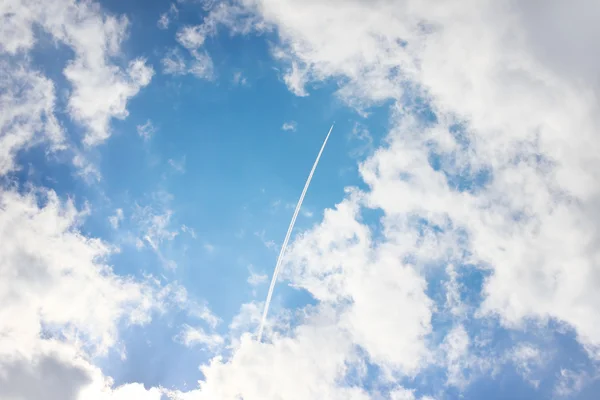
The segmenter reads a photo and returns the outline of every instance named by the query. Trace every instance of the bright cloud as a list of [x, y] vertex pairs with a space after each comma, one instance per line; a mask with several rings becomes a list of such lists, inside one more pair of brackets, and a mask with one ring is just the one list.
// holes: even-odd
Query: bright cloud
[[[0, 318], [0, 398], [108, 399], [283, 399], [426, 400], [464, 394], [482, 376], [492, 380], [508, 370], [541, 396], [574, 397], [596, 381], [600, 344], [598, 221], [600, 215], [599, 58], [592, 49], [599, 32], [600, 7], [590, 0], [540, 2], [393, 0], [337, 1], [250, 0], [164, 3], [148, 26], [171, 38], [156, 48], [151, 40], [140, 54], [125, 54], [130, 22], [92, 2], [7, 1], [0, 6], [0, 175], [4, 178], [0, 195]], [[246, 266], [271, 263], [280, 227], [275, 203], [261, 211], [257, 194], [261, 186], [282, 199], [292, 191], [306, 149], [293, 134], [267, 137], [273, 126], [289, 131], [339, 117], [350, 151], [346, 160], [343, 148], [328, 149], [331, 165], [351, 162], [359, 175], [340, 183], [324, 170], [320, 190], [310, 193], [315, 220], [296, 235], [286, 256], [263, 343], [253, 337], [264, 305], [253, 300], [266, 290], [267, 275]], [[157, 313], [172, 318], [157, 336], [198, 355], [199, 385], [180, 387], [132, 382], [116, 385], [95, 359], [125, 347], [120, 334], [133, 326], [144, 329]], [[135, 148], [91, 149], [126, 136], [111, 139], [114, 120], [148, 140], [156, 124], [170, 133], [147, 142], [144, 155]], [[49, 41], [67, 50], [57, 78], [48, 60], [37, 54]], [[96, 220], [109, 221], [111, 234], [137, 247], [109, 243]], [[48, 160], [47, 176], [37, 176], [33, 166], [39, 148]], [[79, 175], [57, 169], [63, 150]], [[161, 96], [130, 104], [148, 86]], [[83, 175], [98, 178], [84, 181], [93, 189], [82, 191], [71, 180]], [[205, 294], [219, 303], [214, 313], [202, 299]], [[295, 121], [282, 122], [283, 111], [293, 110]], [[121, 246], [117, 267], [109, 262]], [[145, 271], [160, 271], [160, 282]], [[153, 80], [156, 65], [164, 74]], [[249, 81], [244, 91], [231, 88]], [[135, 123], [126, 119], [136, 109]], [[256, 232], [253, 237], [231, 232]]]
[[58, 399], [91, 398], [76, 396], [83, 389], [95, 396], [97, 391], [105, 390], [105, 379], [97, 368], [90, 364], [87, 355], [102, 354], [115, 345], [118, 337], [118, 324], [144, 324], [149, 322], [153, 312], [163, 310], [171, 301], [172, 288], [162, 288], [151, 281], [138, 282], [128, 277], [118, 276], [103, 261], [113, 249], [101, 240], [84, 237], [77, 228], [87, 212], [77, 210], [71, 201], [62, 202], [53, 191], [39, 191], [21, 195], [13, 191], [1, 191], [0, 199], [3, 212], [0, 218], [1, 253], [0, 272], [3, 283], [0, 287], [0, 297], [4, 305], [0, 314], [4, 322], [1, 331], [0, 350], [3, 372], [0, 388], [3, 397], [32, 399], [41, 396]]
[[17, 67], [4, 61], [0, 66], [0, 86], [1, 90], [0, 105], [3, 111], [0, 120], [0, 176], [19, 168], [15, 163], [15, 158], [18, 151], [28, 148], [44, 141], [49, 143], [50, 150], [58, 150], [64, 147], [64, 137], [62, 128], [54, 115], [55, 103], [55, 88], [52, 82], [41, 74], [28, 66]]

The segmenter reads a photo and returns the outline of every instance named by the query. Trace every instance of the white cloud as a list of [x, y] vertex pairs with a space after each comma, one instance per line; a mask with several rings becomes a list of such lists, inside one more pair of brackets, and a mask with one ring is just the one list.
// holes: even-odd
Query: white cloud
[[26, 66], [20, 66], [4, 61], [0, 65], [0, 176], [18, 168], [14, 160], [17, 152], [44, 141], [49, 143], [50, 150], [58, 150], [64, 148], [64, 137], [62, 129], [54, 114], [55, 102], [55, 90], [53, 82], [40, 73]]
[[31, 29], [31, 22], [36, 16], [29, 12], [23, 12], [22, 2], [14, 0], [10, 1], [6, 0], [0, 6], [0, 15], [2, 19], [2, 24], [0, 24], [0, 52], [7, 53], [13, 55], [18, 52], [31, 48], [35, 42], [33, 31]]
[[217, 351], [224, 343], [224, 338], [219, 335], [214, 333], [210, 334], [205, 332], [203, 328], [199, 327], [192, 327], [188, 325], [185, 325], [183, 330], [178, 334], [175, 340], [180, 342], [186, 346], [191, 347], [199, 345], [211, 351]]
[[161, 14], [158, 21], [157, 22], [157, 26], [161, 29], [168, 29], [169, 23], [170, 25], [170, 20], [168, 14], [169, 13], [165, 13]]
[[[28, 54], [36, 44], [34, 30], [39, 30], [41, 35], [47, 35], [55, 42], [66, 45], [75, 56], [65, 64], [63, 74], [71, 86], [68, 96], [67, 110], [70, 118], [84, 127], [83, 144], [88, 145], [98, 144], [110, 136], [110, 122], [112, 118], [125, 118], [128, 114], [126, 106], [129, 99], [150, 82], [153, 72], [143, 59], [134, 59], [123, 67], [114, 64], [113, 60], [121, 55], [119, 47], [127, 34], [127, 19], [104, 14], [100, 8], [88, 2], [76, 3], [65, 0], [53, 2], [51, 7], [45, 2], [36, 0], [16, 1], [11, 0], [2, 3], [0, 7], [2, 37], [0, 41], [0, 51], [8, 55], [0, 67], [0, 78], [2, 113], [0, 120], [1, 128], [0, 175], [16, 168], [13, 162], [16, 152], [42, 142], [49, 143], [51, 151], [66, 149], [61, 126], [54, 115], [56, 87], [52, 81], [30, 66]], [[86, 177], [91, 176], [84, 171]]]
[[[51, 331], [68, 325], [72, 335], [87, 339], [89, 343], [103, 351], [114, 343], [116, 334], [116, 321], [127, 316], [131, 322], [145, 322], [148, 318], [148, 306], [152, 305], [153, 290], [124, 278], [117, 277], [100, 261], [112, 250], [102, 241], [84, 238], [76, 229], [78, 222], [84, 215], [76, 209], [71, 202], [62, 203], [53, 192], [43, 192], [39, 194], [45, 203], [43, 207], [38, 206], [36, 194], [20, 195], [13, 192], [2, 191], [0, 199], [4, 211], [0, 220], [2, 243], [4, 286], [0, 291], [4, 306], [2, 311], [4, 324], [2, 353], [18, 351], [25, 355], [30, 354], [39, 336], [42, 322]], [[101, 306], [95, 314], [87, 312]], [[98, 299], [104, 299], [101, 305], [97, 305]]]
[[164, 58], [161, 61], [163, 67], [163, 71], [165, 74], [180, 75], [184, 75], [187, 71], [187, 67], [186, 62], [182, 56], [180, 50], [176, 48], [168, 51]]
[[282, 126], [282, 130], [287, 131], [292, 131], [292, 132], [296, 131], [297, 127], [297, 123], [294, 121], [287, 121], [289, 122], [285, 122]]
[[[530, 318], [543, 323], [553, 318], [572, 326], [591, 356], [598, 357], [600, 338], [598, 251], [598, 150], [597, 55], [585, 50], [597, 33], [596, 15], [600, 8], [590, 1], [577, 0], [567, 7], [554, 0], [531, 9], [531, 3], [402, 0], [377, 2], [339, 1], [243, 0], [246, 9], [219, 5], [207, 15], [203, 25], [180, 31], [180, 41], [201, 66], [183, 67], [205, 77], [208, 56], [202, 46], [221, 24], [235, 34], [276, 29], [281, 41], [274, 54], [289, 66], [284, 79], [291, 91], [307, 96], [309, 83], [339, 78], [339, 97], [360, 110], [391, 100], [391, 128], [384, 145], [359, 166], [366, 188], [362, 191], [353, 189], [336, 208], [326, 211], [322, 222], [300, 236], [291, 247], [283, 273], [293, 286], [304, 289], [317, 300], [316, 306], [304, 308], [294, 329], [267, 331], [267, 343], [258, 343], [245, 334], [231, 349], [231, 357], [217, 357], [203, 368], [204, 379], [197, 391], [175, 394], [181, 399], [370, 399], [370, 394], [344, 380], [351, 369], [359, 374], [365, 359], [381, 368], [383, 380], [414, 376], [432, 361], [429, 346], [433, 302], [427, 295], [427, 270], [467, 263], [490, 273], [484, 284], [479, 317], [496, 317], [509, 329], [519, 329]], [[90, 127], [91, 142], [105, 138], [109, 118], [124, 115], [126, 99], [150, 77], [138, 60], [136, 79], [106, 78], [108, 68], [103, 50], [113, 55], [122, 39], [126, 23], [117, 19], [99, 20], [91, 15], [87, 25], [94, 33], [99, 23], [111, 39], [96, 45], [101, 54], [81, 55], [93, 47], [74, 42], [76, 57], [66, 74], [76, 87], [87, 81], [88, 74], [78, 73], [88, 60], [100, 60], [100, 78], [112, 83], [125, 81], [124, 88], [94, 113], [87, 91], [74, 89], [70, 108], [76, 119]], [[22, 313], [34, 322], [14, 327], [24, 331], [10, 337], [22, 348], [34, 348], [26, 341], [39, 335], [36, 317], [76, 327], [89, 337], [102, 348], [115, 341], [109, 333], [122, 310], [140, 299], [123, 295], [107, 316], [80, 316], [73, 301], [56, 313], [45, 311], [52, 302], [21, 301], [22, 307], [41, 307], [42, 313]], [[457, 324], [445, 339], [444, 350], [449, 384], [459, 384], [470, 365], [470, 338], [463, 325]], [[158, 213], [142, 236], [152, 245], [175, 236], [166, 223], [171, 215]], [[457, 270], [448, 270], [446, 307], [458, 320], [462, 319]], [[564, 369], [555, 393], [568, 394], [581, 388], [587, 375]], [[361, 218], [365, 207], [381, 211], [381, 233], [377, 238]], [[3, 39], [3, 49], [14, 52], [32, 45], [27, 33], [17, 40]], [[100, 244], [85, 239], [83, 249], [88, 266], [93, 264]], [[52, 266], [75, 254], [68, 245], [61, 254], [41, 253]], [[459, 190], [483, 170], [490, 178], [470, 190]], [[23, 253], [27, 261], [36, 265], [37, 249], [10, 253], [20, 261]], [[62, 226], [50, 211], [50, 223], [40, 216], [42, 231]], [[73, 35], [68, 28], [65, 40], [96, 40], [96, 35]], [[427, 111], [422, 102], [430, 107], [437, 119], [422, 120]], [[135, 285], [115, 278], [104, 286]], [[555, 43], [563, 43], [571, 57], [563, 57]], [[410, 396], [407, 389], [395, 389], [392, 396]], [[68, 243], [81, 245], [81, 236], [70, 235]], [[87, 281], [96, 299], [104, 293]], [[257, 306], [243, 322], [254, 323]], [[28, 208], [47, 216], [32, 200]], [[5, 30], [19, 31], [12, 19]], [[148, 311], [142, 308], [138, 319], [143, 321]], [[432, 166], [432, 154], [440, 160], [437, 167]], [[13, 246], [20, 246], [23, 240], [12, 239]], [[14, 351], [14, 343], [2, 348]], [[530, 359], [526, 352], [515, 356]]]
[[276, 245], [275, 241], [266, 238], [266, 234], [265, 230], [261, 230], [261, 231], [254, 232], [254, 236], [256, 236], [263, 244], [267, 249], [272, 250], [276, 250], [277, 245]]
[[390, 394], [390, 400], [416, 400], [416, 398], [414, 394], [414, 391], [403, 388], [398, 388], [393, 390]]
[[575, 371], [567, 369], [561, 369], [559, 374], [559, 378], [554, 390], [555, 396], [571, 398], [580, 392], [584, 387], [589, 380], [589, 378], [585, 372], [581, 371]]
[[[472, 4], [453, 0], [442, 7], [421, 1], [378, 2], [376, 7], [361, 1], [320, 3], [265, 0], [244, 2], [277, 29], [284, 45], [277, 51], [291, 61], [287, 79], [291, 90], [302, 94], [306, 82], [340, 77], [340, 96], [358, 108], [390, 99], [396, 101], [392, 132], [388, 138], [389, 145], [362, 166], [362, 174], [371, 188], [369, 206], [380, 207], [397, 218], [418, 214], [436, 223], [448, 218], [454, 226], [465, 230], [468, 240], [462, 246], [473, 253], [468, 261], [487, 266], [493, 272], [485, 283], [482, 313], [499, 316], [506, 327], [518, 328], [526, 318], [557, 319], [574, 327], [581, 342], [594, 355], [600, 342], [597, 287], [596, 236], [599, 155], [597, 105], [598, 82], [580, 66], [597, 66], [597, 58], [577, 49], [593, 38], [598, 26], [590, 22], [600, 9], [590, 1], [578, 0], [566, 10], [557, 0], [549, 3], [539, 21], [533, 11], [542, 6], [485, 1]], [[431, 150], [441, 155], [443, 170], [468, 178], [469, 173], [489, 169], [491, 178], [486, 187], [475, 193], [461, 193], [428, 163]], [[430, 125], [408, 121], [423, 110], [407, 90], [424, 97], [437, 115], [437, 124]], [[572, 60], [559, 55], [555, 42], [573, 46]], [[463, 129], [461, 140], [452, 126], [461, 120]], [[406, 174], [410, 180], [398, 179], [398, 174]], [[462, 150], [462, 139], [469, 146]]]
[[212, 60], [209, 55], [205, 52], [196, 50], [192, 50], [191, 53], [193, 57], [193, 61], [189, 67], [189, 72], [199, 78], [208, 79], [214, 79], [214, 66]]
[[533, 386], [537, 388], [540, 382], [539, 380], [534, 379], [536, 372], [548, 358], [536, 347], [530, 344], [524, 343], [519, 343], [508, 353], [508, 358], [514, 365], [518, 373]]
[[243, 86], [247, 85], [247, 81], [246, 77], [243, 76], [242, 72], [238, 71], [237, 71], [233, 74], [232, 83], [237, 86], [238, 85]]
[[[411, 240], [399, 239], [393, 237], [403, 231], [404, 227], [392, 228], [386, 233], [387, 241], [383, 246], [375, 246], [368, 227], [359, 222], [359, 213], [362, 196], [359, 192], [351, 191], [347, 199], [337, 205], [335, 210], [326, 210], [323, 222], [312, 230], [306, 233], [293, 244], [288, 256], [289, 262], [283, 272], [295, 285], [309, 291], [316, 299], [327, 304], [337, 304], [341, 313], [341, 323], [355, 343], [363, 348], [372, 362], [391, 372], [411, 374], [418, 372], [428, 356], [424, 338], [430, 332], [431, 302], [424, 292], [426, 283], [413, 266], [402, 261], [406, 254], [411, 251]], [[391, 310], [389, 304], [395, 305]]]
[[462, 285], [458, 281], [458, 273], [455, 266], [450, 263], [446, 267], [446, 272], [449, 278], [445, 283], [446, 297], [445, 306], [454, 318], [460, 321], [466, 319], [467, 315], [467, 308], [461, 298]]
[[144, 124], [141, 125], [137, 125], [136, 128], [138, 134], [142, 139], [146, 141], [150, 139], [156, 132], [157, 130], [154, 126], [151, 120], [147, 120]]
[[207, 33], [205, 28], [202, 24], [197, 26], [186, 26], [181, 29], [177, 32], [177, 40], [181, 45], [189, 50], [195, 50], [203, 46]]
[[[206, 303], [201, 305], [196, 305], [190, 306], [189, 310], [189, 314], [194, 317], [199, 318], [209, 325], [210, 329], [214, 329], [221, 323], [221, 319], [214, 314]], [[189, 302], [185, 296], [181, 302], [182, 304]]]
[[121, 398], [116, 394], [137, 390], [144, 399], [157, 399], [157, 389], [145, 390], [128, 385], [112, 390], [112, 384], [89, 361], [91, 356], [104, 353], [117, 342], [119, 326], [148, 323], [153, 311], [163, 311], [172, 301], [173, 287], [162, 288], [152, 281], [138, 282], [129, 277], [115, 275], [104, 259], [113, 249], [101, 240], [84, 236], [78, 229], [87, 211], [78, 211], [71, 201], [62, 202], [54, 192], [41, 190], [25, 194], [4, 190], [0, 191], [0, 255], [0, 299], [3, 305], [0, 314], [3, 323], [0, 329], [0, 398], [34, 399], [42, 397], [50, 399], [108, 399]]
[[182, 232], [187, 233], [194, 239], [198, 238], [197, 237], [197, 235], [194, 229], [184, 224], [184, 225], [181, 226], [181, 230]]
[[124, 217], [123, 209], [119, 208], [115, 210], [115, 214], [109, 217], [109, 222], [113, 228], [114, 229], [118, 229], [120, 224], [123, 221]]
[[83, 178], [86, 182], [91, 184], [99, 182], [102, 178], [101, 174], [96, 165], [89, 160], [82, 152], [76, 151], [72, 159], [72, 163], [77, 169], [77, 175]]
[[306, 72], [299, 67], [297, 62], [293, 61], [290, 68], [284, 77], [284, 81], [290, 90], [296, 95], [300, 97], [304, 97], [308, 95], [308, 94], [304, 87], [308, 78]]
[[[308, 95], [308, 83], [337, 78], [340, 98], [361, 111], [391, 99], [391, 129], [384, 146], [359, 166], [368, 190], [352, 192], [335, 210], [327, 210], [322, 224], [303, 234], [294, 244], [283, 272], [293, 285], [307, 290], [319, 302], [317, 308], [333, 307], [336, 316], [328, 316], [322, 326], [310, 320], [303, 321], [292, 336], [275, 336], [267, 346], [244, 340], [228, 362], [218, 359], [204, 369], [205, 378], [195, 398], [310, 398], [319, 397], [336, 398], [342, 377], [324, 381], [329, 371], [319, 370], [319, 376], [295, 367], [303, 388], [285, 379], [290, 358], [312, 365], [311, 350], [321, 353], [320, 361], [351, 357], [350, 347], [360, 345], [369, 360], [395, 376], [417, 374], [429, 361], [427, 340], [433, 304], [426, 294], [425, 271], [433, 265], [468, 264], [490, 271], [484, 285], [480, 317], [499, 317], [506, 328], [519, 329], [528, 318], [544, 322], [552, 318], [569, 324], [594, 358], [600, 345], [597, 260], [598, 174], [598, 83], [592, 73], [599, 58], [584, 49], [596, 35], [598, 25], [592, 22], [600, 8], [585, 0], [567, 6], [556, 0], [547, 4], [449, 1], [445, 3], [418, 0], [372, 2], [248, 0], [242, 2], [260, 18], [254, 30], [276, 29], [282, 41], [273, 54], [289, 66], [284, 79], [290, 90], [298, 95]], [[469, 357], [470, 339], [463, 325], [457, 324], [444, 341], [449, 384], [462, 384], [464, 370], [486, 362]], [[459, 296], [458, 270], [449, 270], [447, 310], [459, 320], [466, 318]], [[381, 239], [374, 241], [368, 228], [360, 222], [361, 206], [383, 211]], [[564, 43], [572, 57], [564, 57], [556, 43]], [[467, 185], [485, 171], [488, 180]], [[303, 335], [314, 330], [320, 333], [307, 341]], [[273, 353], [277, 354], [275, 361], [261, 363]], [[440, 165], [434, 167], [431, 156], [437, 156]], [[252, 351], [253, 345], [261, 348], [259, 355]], [[252, 383], [243, 377], [252, 372]], [[425, 105], [436, 115], [432, 120]], [[302, 349], [288, 358], [289, 351]]]
[[163, 67], [163, 71], [165, 74], [178, 75], [192, 74], [199, 78], [207, 79], [210, 80], [214, 78], [214, 66], [212, 60], [208, 54], [204, 50], [191, 49], [189, 53], [193, 56], [191, 60], [186, 60], [183, 56], [179, 48], [175, 48], [168, 51], [164, 58], [161, 60]]
[[173, 270], [178, 266], [175, 261], [165, 256], [165, 249], [168, 249], [169, 243], [173, 241], [181, 232], [187, 232], [187, 226], [185, 230], [178, 228], [174, 222], [172, 222], [173, 211], [169, 206], [172, 196], [165, 192], [156, 192], [152, 194], [152, 203], [144, 206], [136, 204], [132, 213], [131, 219], [136, 226], [134, 234], [136, 236], [135, 245], [138, 250], [142, 250], [148, 246], [156, 255], [162, 264], [167, 268]]
[[[226, 27], [231, 34], [246, 34], [252, 31], [264, 29], [262, 25], [255, 15], [241, 6], [224, 3], [214, 4], [209, 2], [205, 6], [210, 10], [200, 25], [187, 25], [178, 30], [176, 37], [177, 42], [186, 49], [192, 57], [190, 61], [186, 61], [177, 49], [169, 52], [162, 62], [165, 73], [180, 75], [190, 73], [199, 78], [211, 80], [216, 76], [213, 62], [207, 51], [203, 49], [206, 40], [216, 34], [220, 26]], [[244, 84], [244, 79], [240, 76], [237, 83]]]
[[146, 65], [144, 59], [137, 59], [129, 63], [126, 74], [115, 74], [113, 69], [107, 66], [103, 69], [94, 70], [89, 68], [89, 64], [97, 60], [77, 60], [65, 69], [65, 76], [71, 81], [75, 88], [69, 100], [70, 113], [78, 121], [86, 125], [89, 129], [83, 141], [88, 145], [94, 145], [105, 140], [110, 136], [109, 123], [111, 118], [124, 119], [128, 114], [126, 107], [127, 101], [138, 93], [140, 89], [149, 83], [154, 73], [152, 69]]
[[132, 218], [137, 223], [140, 239], [149, 244], [155, 250], [159, 250], [161, 244], [165, 241], [171, 241], [180, 233], [171, 226], [171, 219], [173, 212], [171, 209], [157, 210], [151, 206], [140, 206], [136, 204]]
[[[145, 60], [139, 58], [131, 61], [124, 70], [109, 62], [110, 57], [119, 55], [119, 47], [126, 34], [127, 22], [125, 18], [103, 17], [96, 8], [86, 3], [75, 4], [64, 2], [57, 3], [51, 11], [46, 7], [41, 7], [35, 1], [27, 3], [27, 7], [42, 13], [38, 17], [40, 22], [44, 22], [44, 27], [57, 39], [72, 47], [76, 56], [66, 67], [63, 72], [73, 88], [69, 98], [69, 110], [72, 117], [87, 128], [84, 142], [89, 145], [94, 145], [108, 138], [110, 134], [109, 122], [111, 118], [125, 118], [128, 114], [126, 107], [127, 101], [138, 93], [140, 89], [149, 83], [153, 75], [153, 69], [145, 64]], [[44, 13], [48, 11], [52, 13], [51, 17]]]
[[268, 280], [268, 275], [264, 274], [257, 273], [254, 269], [252, 265], [248, 266], [249, 274], [250, 274], [247, 280], [248, 283], [252, 286], [257, 286], [266, 283]]
[[115, 388], [112, 379], [105, 377], [98, 368], [89, 363], [85, 356], [79, 353], [71, 347], [59, 343], [45, 342], [33, 361], [16, 358], [3, 365], [3, 373], [0, 377], [0, 394], [2, 398], [31, 400], [43, 398], [50, 400], [124, 400], [132, 398], [143, 400], [160, 400], [163, 392], [161, 388], [145, 389], [143, 385], [137, 383], [125, 384]]
[[168, 162], [169, 164], [173, 170], [179, 173], [185, 173], [186, 170], [185, 166], [186, 160], [186, 156], [183, 156], [180, 160], [176, 161], [177, 160], [169, 159]]
[[367, 127], [359, 123], [355, 123], [351, 132], [350, 137], [357, 144], [351, 151], [351, 155], [356, 157], [360, 157], [368, 154], [373, 151], [373, 139]]
[[468, 334], [463, 325], [457, 325], [451, 330], [445, 338], [442, 347], [445, 353], [447, 369], [447, 384], [452, 386], [463, 387], [467, 385], [468, 381], [463, 372], [468, 368], [468, 355], [470, 343], [470, 339]]
[[179, 11], [175, 4], [173, 3], [172, 3], [168, 11], [164, 13], [161, 14], [158, 21], [157, 20], [157, 25], [160, 29], [164, 29], [162, 30], [168, 29], [169, 25], [173, 19], [175, 19], [178, 17]]
[[251, 339], [249, 335], [244, 335], [234, 350], [233, 358], [228, 362], [218, 357], [213, 359], [210, 365], [202, 367], [202, 371], [206, 378], [199, 390], [186, 393], [174, 393], [175, 399], [185, 400], [192, 399], [215, 399], [232, 400], [243, 396], [245, 400], [286, 398], [290, 400], [316, 398], [363, 400], [369, 399], [362, 389], [355, 387], [347, 387], [338, 383], [347, 369], [346, 363], [351, 361], [350, 341], [334, 326], [327, 323], [326, 317], [323, 322], [297, 329], [293, 338], [274, 338], [273, 343], [268, 345], [258, 343]]

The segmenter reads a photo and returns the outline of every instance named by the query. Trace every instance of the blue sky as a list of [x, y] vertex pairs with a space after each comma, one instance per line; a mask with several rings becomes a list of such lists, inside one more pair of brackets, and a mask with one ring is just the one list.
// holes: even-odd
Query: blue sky
[[[540, 4], [449, 3], [443, 6], [405, 0], [367, 4], [361, 1], [301, 2], [286, 0], [194, 1], [58, 1], [54, 7], [36, 0], [1, 5], [0, 52], [0, 194], [0, 298], [6, 306], [0, 313], [0, 335], [1, 399], [99, 399], [354, 399], [359, 400], [597, 398], [600, 336], [597, 248], [598, 118], [597, 83], [590, 71], [598, 60], [576, 49], [600, 33], [584, 16], [600, 12], [591, 1], [579, 0], [570, 8], [552, 0], [541, 17], [533, 17]], [[278, 280], [262, 344], [255, 336], [276, 259], [300, 192], [328, 129], [336, 122], [303, 204]], [[568, 50], [569, 64], [549, 50], [548, 39]], [[562, 18], [581, 22], [559, 30]]]

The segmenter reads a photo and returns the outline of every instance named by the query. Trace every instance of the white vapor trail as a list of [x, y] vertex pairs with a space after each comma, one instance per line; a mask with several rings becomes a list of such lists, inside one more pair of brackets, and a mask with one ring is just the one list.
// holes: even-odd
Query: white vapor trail
[[274, 288], [278, 275], [283, 257], [285, 252], [294, 226], [305, 196], [321, 156], [334, 126], [333, 123], [324, 141], [308, 177], [303, 190], [297, 204], [289, 226], [282, 246], [276, 263], [266, 300], [262, 316], [257, 335], [257, 338], [259, 342], [261, 341], [264, 328]]

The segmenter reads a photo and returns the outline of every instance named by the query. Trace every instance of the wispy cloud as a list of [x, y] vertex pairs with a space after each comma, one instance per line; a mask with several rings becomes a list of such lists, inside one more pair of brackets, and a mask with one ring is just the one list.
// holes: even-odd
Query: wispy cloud
[[197, 235], [194, 229], [184, 224], [184, 225], [181, 226], [181, 231], [188, 234], [194, 239], [198, 238], [197, 237]]
[[254, 236], [255, 236], [260, 239], [260, 240], [265, 247], [270, 250], [276, 250], [276, 244], [273, 240], [269, 239], [266, 238], [266, 234], [265, 230], [260, 230], [262, 231], [258, 231], [254, 232]]
[[144, 124], [136, 126], [137, 132], [140, 137], [144, 140], [146, 141], [150, 139], [156, 132], [157, 131], [153, 124], [151, 120], [147, 120]]
[[144, 249], [148, 246], [156, 255], [162, 264], [169, 269], [175, 269], [177, 265], [174, 260], [165, 257], [163, 247], [171, 242], [182, 232], [189, 231], [186, 229], [178, 229], [172, 220], [173, 210], [168, 207], [168, 203], [171, 197], [168, 193], [160, 192], [155, 192], [152, 197], [153, 199], [152, 204], [144, 205], [135, 204], [131, 219], [135, 227], [135, 245], [138, 250]]
[[113, 229], [118, 229], [121, 222], [122, 222], [124, 218], [124, 214], [123, 209], [119, 208], [115, 210], [115, 214], [109, 217], [109, 222]]
[[187, 73], [188, 69], [186, 62], [181, 53], [179, 49], [175, 48], [174, 49], [170, 49], [162, 59], [161, 62], [163, 67], [163, 71], [165, 74], [178, 75], [183, 75]]
[[182, 55], [179, 49], [175, 48], [168, 51], [161, 61], [164, 74], [179, 75], [192, 74], [199, 78], [210, 80], [214, 79], [214, 67], [213, 62], [209, 55], [205, 52], [200, 50], [189, 50], [192, 56], [192, 60], [186, 60]]
[[528, 343], [518, 343], [508, 354], [508, 360], [513, 363], [518, 373], [535, 388], [539, 388], [540, 380], [535, 378], [537, 370], [541, 368], [545, 362], [548, 362], [548, 355], [543, 354], [540, 349], [533, 345]]
[[201, 327], [193, 327], [188, 325], [184, 325], [183, 330], [174, 339], [188, 347], [201, 346], [211, 351], [215, 351], [224, 344], [224, 338], [216, 333], [209, 334]]
[[289, 122], [285, 122], [282, 126], [282, 130], [286, 131], [290, 131], [295, 132], [297, 129], [297, 123], [294, 121], [287, 121]]
[[590, 379], [588, 375], [585, 371], [575, 371], [568, 369], [561, 369], [559, 374], [559, 378], [554, 390], [555, 395], [561, 397], [566, 398], [570, 398], [575, 395], [579, 393]]
[[232, 78], [232, 83], [237, 86], [246, 86], [247, 84], [247, 80], [245, 76], [239, 71], [235, 71]]
[[186, 156], [184, 156], [179, 160], [170, 159], [169, 158], [168, 163], [173, 170], [179, 173], [185, 173], [186, 169], [185, 166], [186, 160]]
[[188, 311], [191, 316], [203, 320], [210, 328], [214, 330], [221, 322], [220, 318], [214, 314], [207, 304], [202, 304], [200, 305], [195, 305], [192, 307], [188, 306]]
[[157, 26], [161, 29], [165, 30], [168, 29], [169, 25], [170, 25], [171, 21], [177, 19], [178, 15], [179, 15], [179, 11], [175, 4], [173, 2], [170, 6], [169, 10], [166, 12], [161, 14], [158, 21], [157, 22]]
[[373, 138], [365, 125], [359, 123], [355, 123], [351, 132], [349, 136], [350, 141], [354, 143], [351, 151], [351, 155], [355, 157], [359, 157], [364, 156], [368, 154], [373, 151]]
[[252, 286], [257, 286], [266, 283], [268, 280], [268, 275], [264, 274], [257, 273], [252, 265], [248, 265], [249, 276], [247, 282]]

